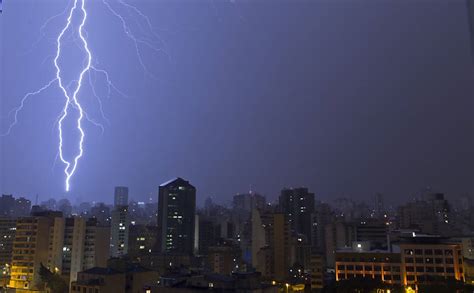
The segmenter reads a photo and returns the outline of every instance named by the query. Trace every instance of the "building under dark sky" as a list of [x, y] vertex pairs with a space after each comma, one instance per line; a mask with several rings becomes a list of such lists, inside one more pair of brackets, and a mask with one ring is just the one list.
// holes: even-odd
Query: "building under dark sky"
[[187, 181], [181, 178], [176, 178], [160, 185], [159, 190], [158, 215], [158, 247], [161, 252], [167, 252], [187, 254], [191, 255], [194, 250], [195, 216], [196, 204], [196, 188]]

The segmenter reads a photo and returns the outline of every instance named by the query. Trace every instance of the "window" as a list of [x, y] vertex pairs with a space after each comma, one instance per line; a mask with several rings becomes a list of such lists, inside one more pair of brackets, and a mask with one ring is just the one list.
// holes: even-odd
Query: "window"
[[374, 266], [374, 271], [381, 271], [381, 266]]
[[404, 252], [406, 255], [413, 255], [413, 250], [411, 249], [405, 249]]
[[426, 249], [424, 252], [425, 255], [433, 255], [433, 250], [431, 249]]
[[417, 272], [424, 272], [424, 267], [417, 266], [416, 269]]
[[407, 278], [408, 281], [414, 281], [414, 277], [416, 276], [413, 275], [408, 275]]
[[426, 267], [426, 272], [434, 272], [434, 268], [432, 267]]
[[415, 254], [417, 255], [421, 255], [422, 254], [422, 250], [420, 249], [415, 249]]
[[407, 266], [406, 269], [407, 272], [414, 272], [414, 267], [410, 266]]
[[415, 261], [417, 263], [423, 263], [423, 258], [416, 258]]
[[436, 272], [439, 273], [444, 273], [444, 267], [436, 267]]
[[409, 257], [406, 257], [405, 260], [406, 263], [413, 263], [413, 258]]
[[454, 268], [450, 267], [447, 267], [446, 269], [446, 273], [454, 273]]
[[343, 265], [338, 265], [338, 270], [345, 270], [345, 266]]
[[434, 260], [436, 264], [442, 264], [443, 263], [443, 259], [441, 258], [435, 258]]
[[451, 258], [446, 258], [445, 260], [446, 264], [453, 264], [453, 259]]

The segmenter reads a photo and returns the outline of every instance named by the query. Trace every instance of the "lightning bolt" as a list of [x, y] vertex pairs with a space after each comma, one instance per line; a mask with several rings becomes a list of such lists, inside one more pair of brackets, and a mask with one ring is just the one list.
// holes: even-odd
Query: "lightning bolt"
[[[58, 122], [59, 142], [59, 158], [65, 165], [64, 172], [66, 176], [65, 183], [66, 192], [70, 190], [70, 180], [76, 171], [79, 159], [83, 156], [84, 151], [83, 146], [85, 137], [85, 133], [82, 127], [82, 121], [84, 116], [84, 112], [77, 96], [81, 89], [84, 76], [90, 69], [92, 60], [92, 55], [89, 49], [87, 41], [84, 35], [83, 29], [87, 19], [87, 12], [85, 8], [85, 0], [75, 0], [73, 5], [69, 13], [66, 24], [58, 36], [56, 41], [57, 45], [56, 55], [54, 59], [54, 65], [56, 69], [56, 78], [61, 89], [65, 97], [65, 104], [60, 118]], [[87, 56], [85, 65], [80, 73], [74, 89], [71, 96], [63, 83], [62, 72], [58, 62], [61, 55], [62, 39], [65, 33], [71, 26], [73, 16], [78, 7], [78, 1], [80, 1], [80, 8], [82, 12], [82, 20], [78, 28], [79, 37]], [[79, 142], [77, 146], [79, 151], [72, 161], [68, 161], [64, 156], [63, 143], [63, 122], [68, 116], [70, 107], [76, 108], [79, 113], [76, 126], [80, 134]]]
[[[106, 85], [106, 95], [109, 99], [113, 91], [124, 97], [128, 97], [115, 86], [106, 70], [98, 67], [93, 62], [93, 56], [89, 47], [85, 27], [88, 16], [86, 5], [86, 0], [71, 0], [64, 11], [47, 19], [40, 29], [40, 38], [34, 43], [34, 47], [46, 36], [45, 29], [51, 21], [63, 15], [67, 15], [66, 22], [55, 39], [55, 54], [51, 56], [55, 71], [55, 76], [42, 87], [23, 96], [18, 106], [8, 113], [8, 117], [13, 116], [13, 120], [5, 133], [0, 136], [7, 136], [18, 123], [18, 116], [30, 98], [41, 94], [56, 85], [64, 99], [64, 104], [61, 111], [54, 124], [58, 132], [59, 140], [57, 156], [64, 165], [65, 185], [65, 190], [69, 192], [71, 185], [71, 180], [77, 170], [78, 164], [84, 153], [84, 145], [86, 134], [83, 125], [84, 120], [100, 128], [104, 133], [104, 126], [89, 115], [80, 101], [79, 94], [84, 87], [84, 83], [88, 82], [92, 95], [97, 101], [101, 117], [105, 122], [110, 123], [104, 112], [102, 100], [95, 88], [98, 75], [102, 77]], [[143, 47], [147, 47], [155, 52], [165, 53], [170, 60], [169, 55], [156, 44], [165, 44], [154, 31], [151, 21], [141, 10], [123, 0], [116, 0], [113, 5], [107, 0], [101, 0], [103, 4], [112, 15], [119, 20], [125, 36], [132, 42], [138, 62], [146, 74], [156, 80], [156, 77], [147, 67], [142, 54]], [[61, 65], [59, 61], [63, 53], [64, 41], [70, 30], [73, 34], [73, 41], [79, 49], [85, 53], [85, 58], [79, 70], [79, 75], [73, 80], [66, 84]], [[64, 147], [66, 129], [64, 125], [65, 120], [70, 119], [73, 112], [78, 113], [74, 128], [79, 134], [79, 139], [74, 145], [75, 150], [71, 159], [66, 158]], [[125, 16], [116, 8], [117, 4], [129, 14], [140, 18], [142, 22], [136, 21], [143, 35], [139, 37], [135, 35]], [[79, 17], [79, 22], [75, 25], [75, 19]]]

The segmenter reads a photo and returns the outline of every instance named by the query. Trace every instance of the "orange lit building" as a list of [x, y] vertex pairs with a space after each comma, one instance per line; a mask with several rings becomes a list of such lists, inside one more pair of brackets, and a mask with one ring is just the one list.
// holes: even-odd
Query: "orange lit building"
[[340, 280], [361, 277], [370, 277], [391, 284], [400, 284], [405, 286], [409, 286], [437, 281], [441, 278], [449, 280], [465, 281], [463, 268], [462, 245], [457, 242], [452, 242], [444, 238], [433, 236], [415, 235], [414, 237], [406, 238], [399, 243], [393, 246], [393, 250], [397, 252], [388, 252], [372, 251], [368, 252], [340, 251], [336, 253], [336, 280]]
[[399, 253], [377, 252], [349, 252], [336, 252], [336, 279], [337, 281], [345, 279], [367, 277], [377, 279], [392, 284], [401, 284], [403, 277], [402, 279], [401, 257]]

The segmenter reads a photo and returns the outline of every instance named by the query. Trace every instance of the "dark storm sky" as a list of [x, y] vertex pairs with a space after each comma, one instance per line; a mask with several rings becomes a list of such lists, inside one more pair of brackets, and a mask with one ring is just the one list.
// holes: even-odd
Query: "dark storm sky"
[[[274, 199], [282, 187], [307, 186], [323, 201], [342, 195], [365, 199], [380, 191], [393, 200], [405, 199], [425, 186], [453, 195], [474, 192], [474, 80], [470, 54], [465, 0], [419, 0], [235, 1], [131, 1], [147, 13], [165, 43], [165, 55], [144, 50], [144, 59], [159, 81], [145, 77], [134, 53], [133, 45], [121, 32], [120, 22], [106, 11], [100, 1], [88, 1], [89, 17], [86, 27], [94, 57], [129, 98], [113, 94], [111, 99], [104, 101], [104, 110], [111, 122], [102, 137], [100, 130], [88, 124], [84, 157], [72, 182], [72, 192], [65, 194], [62, 165], [55, 161], [57, 150], [57, 134], [54, 123], [64, 100], [55, 88], [30, 100], [12, 134], [1, 138], [0, 192], [33, 197], [38, 193], [41, 199], [68, 196], [72, 201], [81, 200], [112, 201], [114, 185], [129, 185], [132, 199], [144, 200], [151, 194], [156, 200], [157, 186], [171, 177], [182, 176], [198, 188], [199, 203], [210, 194], [220, 202], [227, 202], [233, 194], [248, 190], [249, 186]], [[17, 104], [24, 93], [39, 88], [53, 77], [54, 39], [65, 19], [64, 15], [55, 19], [44, 30], [45, 38], [35, 44], [41, 35], [39, 27], [47, 18], [63, 11], [68, 1], [15, 0], [5, 2], [2, 18], [2, 83], [1, 112], [3, 116]], [[87, 88], [81, 96], [91, 115], [98, 115]], [[2, 133], [10, 121], [2, 118]]]

